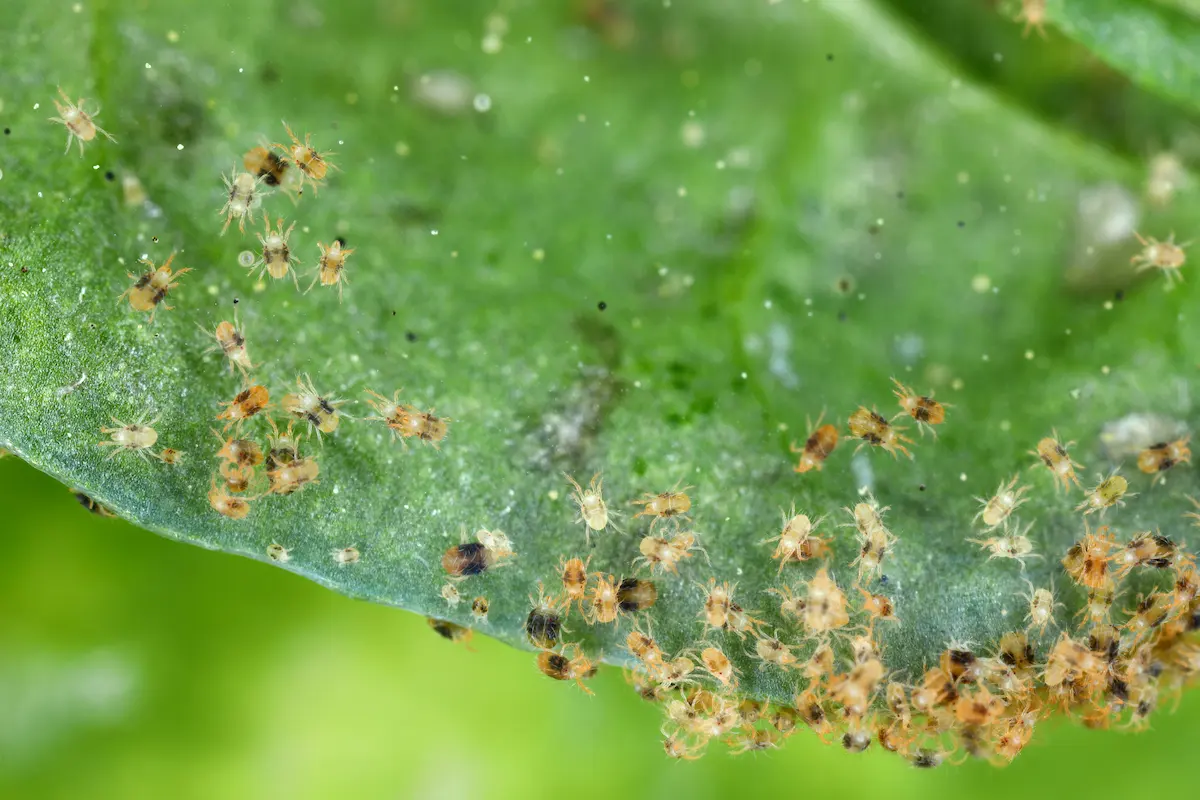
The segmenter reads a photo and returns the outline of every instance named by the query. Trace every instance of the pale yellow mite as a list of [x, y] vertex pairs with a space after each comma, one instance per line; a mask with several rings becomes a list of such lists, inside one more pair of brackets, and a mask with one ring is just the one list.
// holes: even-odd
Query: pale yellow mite
[[72, 103], [69, 97], [62, 88], [58, 86], [58, 91], [63, 101], [53, 100], [59, 116], [50, 118], [50, 120], [64, 125], [69, 133], [64, 154], [68, 153], [73, 140], [78, 143], [81, 159], [84, 154], [84, 144], [94, 140], [98, 132], [113, 142], [117, 142], [113, 136], [95, 124], [94, 119], [99, 113], [99, 108], [89, 112], [85, 110], [86, 100], [81, 98], [77, 103]]

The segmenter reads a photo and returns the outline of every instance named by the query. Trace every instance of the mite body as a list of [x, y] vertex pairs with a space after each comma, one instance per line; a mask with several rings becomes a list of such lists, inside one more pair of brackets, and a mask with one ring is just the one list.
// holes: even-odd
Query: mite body
[[152, 457], [150, 450], [157, 441], [158, 435], [152, 426], [158, 422], [158, 416], [146, 423], [125, 424], [113, 417], [113, 422], [118, 426], [113, 428], [101, 427], [101, 433], [109, 435], [110, 439], [97, 444], [102, 447], [110, 446], [116, 448], [108, 454], [109, 460], [122, 452], [129, 452], [134, 453], [144, 458]]
[[250, 504], [248, 500], [231, 496], [223, 487], [218, 487], [214, 475], [208, 497], [211, 507], [220, 514], [231, 519], [237, 520], [245, 518], [250, 512]]
[[290, 274], [297, 289], [299, 288], [296, 272], [297, 262], [293, 255], [289, 245], [289, 238], [296, 224], [294, 220], [285, 232], [283, 228], [283, 218], [278, 218], [275, 231], [271, 229], [268, 217], [264, 211], [263, 219], [265, 226], [264, 234], [257, 234], [261, 247], [261, 255], [249, 268], [252, 272], [257, 270], [260, 278], [263, 271], [275, 280], [286, 278]]
[[[170, 291], [178, 286], [178, 282], [173, 279], [191, 271], [191, 267], [172, 272], [171, 265], [176, 253], [172, 253], [161, 266], [157, 266], [151, 261], [143, 259], [139, 262], [150, 267], [151, 271], [145, 273], [139, 277], [132, 274], [126, 275], [136, 283], [119, 296], [118, 302], [127, 297], [130, 307], [137, 311], [150, 312], [149, 324], [152, 324], [157, 310]], [[164, 304], [162, 308], [170, 311], [174, 308]]]
[[1024, 23], [1022, 35], [1027, 38], [1031, 30], [1036, 30], [1041, 38], [1046, 39], [1045, 25], [1046, 19], [1046, 0], [1021, 0], [1021, 7], [1016, 16], [1015, 21]]
[[690, 498], [686, 493], [690, 486], [678, 490], [678, 484], [675, 489], [656, 495], [649, 493], [645, 493], [642, 499], [634, 500], [631, 504], [642, 506], [642, 510], [634, 515], [634, 519], [645, 516], [652, 516], [651, 528], [661, 520], [671, 519], [677, 523], [683, 518], [687, 516], [692, 504]]
[[1136, 495], [1127, 493], [1128, 483], [1125, 478], [1115, 472], [1103, 479], [1091, 490], [1087, 494], [1083, 502], [1078, 505], [1075, 510], [1082, 511], [1086, 515], [1099, 512], [1101, 516], [1110, 508], [1124, 504], [1124, 498]]
[[307, 485], [318, 483], [319, 467], [315, 457], [309, 456], [301, 458], [297, 458], [285, 465], [273, 470], [269, 470], [267, 474], [270, 484], [269, 492], [273, 494], [286, 495], [292, 494]]
[[106, 131], [96, 125], [93, 118], [99, 115], [99, 108], [89, 112], [85, 110], [86, 100], [81, 98], [77, 103], [72, 103], [69, 97], [62, 88], [58, 86], [58, 91], [63, 101], [53, 100], [59, 116], [50, 118], [50, 120], [64, 125], [69, 133], [64, 154], [68, 153], [73, 139], [78, 143], [81, 159], [84, 154], [84, 144], [95, 139], [96, 134], [100, 133], [115, 143], [115, 138]]
[[803, 447], [799, 449], [794, 441], [789, 448], [792, 453], [801, 455], [794, 471], [798, 473], [804, 473], [814, 469], [819, 471], [823, 469], [824, 462], [837, 446], [839, 439], [839, 434], [836, 426], [829, 424], [821, 425], [823, 416], [819, 417], [815, 430], [809, 425], [811, 432], [808, 436]]
[[898, 451], [912, 459], [912, 453], [903, 445], [912, 441], [902, 435], [903, 428], [893, 425], [886, 419], [875, 411], [861, 406], [848, 420], [849, 429], [852, 437], [862, 440], [856, 450], [867, 444], [884, 449], [895, 457]]
[[393, 439], [398, 436], [403, 440], [415, 437], [434, 446], [438, 450], [438, 443], [444, 440], [448, 432], [448, 423], [454, 421], [449, 418], [434, 416], [434, 408], [427, 412], [421, 412], [412, 406], [398, 404], [399, 390], [395, 391], [392, 401], [372, 391], [365, 392], [373, 398], [365, 401], [380, 414], [366, 419], [383, 421], [392, 432]]
[[311, 430], [316, 432], [318, 436], [335, 432], [339, 425], [340, 417], [338, 408], [348, 401], [318, 394], [308, 374], [302, 376], [297, 378], [297, 392], [285, 395], [280, 403], [283, 409], [296, 418], [308, 422]]
[[892, 381], [896, 387], [894, 393], [897, 398], [902, 411], [898, 416], [908, 415], [917, 422], [919, 430], [923, 433], [927, 427], [936, 438], [936, 431], [932, 426], [942, 424], [945, 420], [945, 411], [946, 405], [933, 399], [932, 393], [928, 396], [919, 395], [893, 377]]
[[243, 330], [238, 326], [236, 315], [234, 322], [222, 321], [217, 325], [214, 331], [210, 333], [201, 327], [208, 335], [215, 339], [217, 344], [205, 352], [221, 351], [228, 361], [230, 372], [239, 371], [244, 381], [248, 379], [248, 372], [256, 367], [252, 362], [248, 352], [246, 341]]
[[291, 163], [285, 158], [278, 156], [266, 147], [258, 146], [247, 152], [243, 158], [243, 166], [246, 171], [261, 179], [264, 184], [273, 187], [278, 186], [282, 183]]
[[812, 534], [815, 529], [823, 520], [824, 516], [813, 522], [806, 514], [796, 514], [794, 504], [790, 514], [782, 514], [783, 528], [779, 535], [762, 541], [761, 544], [777, 544], [771, 558], [779, 561], [777, 575], [781, 574], [785, 565], [789, 563], [800, 563], [818, 557], [828, 556], [829, 550], [827, 541]]
[[1190, 449], [1188, 445], [1191, 436], [1185, 436], [1177, 440], [1170, 442], [1160, 442], [1140, 452], [1138, 456], [1138, 464], [1139, 470], [1146, 474], [1155, 475], [1155, 483], [1165, 477], [1165, 472], [1180, 463], [1190, 463]]
[[1068, 454], [1068, 450], [1075, 442], [1061, 443], [1055, 430], [1052, 437], [1046, 437], [1039, 441], [1035, 451], [1030, 451], [1030, 455], [1035, 455], [1039, 460], [1052, 474], [1056, 481], [1056, 486], [1067, 490], [1072, 482], [1079, 487], [1079, 481], [1075, 471], [1076, 467], [1082, 469], [1083, 465], [1072, 460]]
[[532, 606], [525, 623], [525, 631], [530, 643], [543, 650], [550, 650], [556, 647], [564, 630], [563, 619], [559, 612], [560, 601], [546, 598], [543, 587], [540, 583], [538, 599], [529, 598]]
[[981, 520], [989, 531], [1002, 525], [1021, 504], [1027, 502], [1027, 498], [1021, 497], [1031, 488], [1027, 486], [1018, 486], [1018, 476], [1014, 476], [1007, 484], [1002, 482], [993, 496], [987, 499], [980, 497], [974, 498], [983, 506], [972, 522]]
[[869, 502], [857, 503], [853, 509], [845, 508], [852, 516], [860, 548], [858, 555], [852, 564], [858, 566], [858, 583], [862, 583], [865, 578], [881, 571], [883, 560], [895, 545], [896, 539], [883, 523], [882, 515], [889, 507], [879, 508], [872, 498]]
[[342, 299], [343, 286], [348, 283], [345, 271], [346, 260], [356, 250], [352, 249], [343, 249], [341, 242], [337, 240], [327, 248], [321, 241], [317, 245], [322, 253], [315, 270], [316, 274], [306, 292], [311, 290], [319, 280], [322, 286], [336, 285], [338, 289], [339, 303]]
[[568, 474], [563, 474], [572, 487], [572, 499], [578, 507], [578, 516], [576, 521], [584, 524], [586, 543], [590, 546], [590, 533], [603, 531], [609, 524], [610, 516], [615, 518], [617, 512], [610, 512], [603, 498], [602, 489], [603, 480], [601, 475], [598, 471], [592, 477], [586, 490]]
[[328, 169], [336, 168], [326, 160], [327, 156], [333, 154], [328, 152], [323, 154], [311, 147], [311, 134], [306, 134], [303, 144], [296, 136], [288, 124], [284, 121], [284, 125], [291, 142], [290, 146], [274, 142], [273, 147], [283, 152], [287, 160], [295, 164], [306, 179], [313, 184], [315, 193], [320, 183], [325, 179]]
[[1140, 252], [1131, 258], [1131, 264], [1135, 265], [1138, 273], [1151, 269], [1158, 269], [1162, 271], [1171, 285], [1177, 280], [1182, 281], [1181, 269], [1187, 261], [1184, 250], [1189, 244], [1175, 244], [1173, 233], [1165, 243], [1152, 238], [1144, 239], [1140, 234], [1134, 233], [1143, 248]]
[[248, 172], [238, 172], [235, 167], [229, 176], [222, 176], [227, 192], [227, 199], [222, 208], [218, 211], [218, 215], [224, 215], [225, 219], [220, 235], [224, 235], [232, 221], [237, 218], [239, 231], [244, 233], [246, 219], [252, 215], [253, 211], [262, 202], [261, 179]]
[[235, 425], [240, 427], [241, 423], [264, 411], [269, 405], [269, 391], [261, 385], [254, 385], [242, 391], [232, 400], [226, 403], [222, 403], [224, 410], [216, 416], [218, 420], [227, 420], [224, 430], [228, 430], [230, 426]]
[[570, 644], [563, 647], [561, 653], [544, 650], [537, 655], [536, 662], [540, 671], [552, 679], [563, 681], [574, 681], [581, 690], [590, 695], [595, 693], [583, 682], [594, 676], [598, 668], [583, 654], [578, 645]]

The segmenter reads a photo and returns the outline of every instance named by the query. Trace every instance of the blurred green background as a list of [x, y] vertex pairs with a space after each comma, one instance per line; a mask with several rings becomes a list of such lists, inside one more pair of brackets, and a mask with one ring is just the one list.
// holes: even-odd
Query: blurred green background
[[5, 577], [0, 589], [0, 797], [76, 798], [357, 797], [364, 798], [505, 796], [591, 798], [652, 795], [706, 798], [749, 792], [765, 797], [808, 795], [848, 798], [1021, 798], [1086, 790], [1089, 799], [1190, 792], [1192, 740], [1200, 724], [1200, 696], [1186, 694], [1177, 712], [1164, 708], [1146, 733], [1096, 732], [1065, 722], [1047, 723], [1014, 764], [1001, 770], [980, 762], [922, 772], [876, 747], [854, 756], [801, 730], [777, 752], [731, 757], [717, 744], [698, 762], [676, 763], [662, 754], [658, 732], [661, 714], [626, 686], [618, 669], [605, 668], [593, 683], [595, 698], [545, 678], [535, 669], [532, 655], [477, 637], [470, 650], [437, 637], [419, 616], [346, 599], [277, 568], [178, 544], [84, 510], [63, 486], [11, 457], [0, 461], [0, 505], [5, 511]]

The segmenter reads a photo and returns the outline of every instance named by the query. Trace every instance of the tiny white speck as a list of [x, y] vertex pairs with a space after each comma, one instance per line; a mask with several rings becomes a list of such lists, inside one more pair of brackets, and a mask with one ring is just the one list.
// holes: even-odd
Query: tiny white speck
[[764, 308], [769, 309], [771, 309], [773, 304], [772, 305], [772, 300], [768, 299], [764, 301]]
[[1035, 357], [1035, 353], [1031, 350], [1026, 350], [1024, 355], [1027, 360], [1031, 360]]
[[960, 481], [965, 482], [967, 481], [968, 477], [966, 473], [960, 473]]
[[473, 106], [477, 112], [483, 113], [490, 110], [492, 102], [490, 97], [486, 94], [480, 93], [475, 96], [473, 102]]
[[238, 68], [238, 72], [241, 74], [242, 73], [244, 73], [244, 69], [242, 68]]
[[146, 62], [145, 65], [144, 65], [146, 69], [151, 69], [152, 67], [152, 65], [148, 62]]
[[40, 103], [36, 103], [32, 106], [34, 110], [38, 110], [40, 107]]
[[181, 152], [184, 148], [184, 144], [180, 143], [178, 144], [177, 145], [177, 150]]
[[585, 75], [583, 78], [584, 82], [590, 82], [590, 76]]
[[438, 231], [437, 229], [433, 229], [430, 231], [431, 235], [436, 236], [438, 235]]
[[741, 378], [744, 380], [748, 378], [748, 374], [746, 372], [742, 372], [741, 374]]

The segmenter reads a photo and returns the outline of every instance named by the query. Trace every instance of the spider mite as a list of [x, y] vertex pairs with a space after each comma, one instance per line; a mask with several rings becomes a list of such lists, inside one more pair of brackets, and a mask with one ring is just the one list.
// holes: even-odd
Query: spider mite
[[249, 268], [252, 272], [258, 269], [258, 276], [265, 272], [273, 279], [283, 279], [290, 274], [297, 289], [299, 288], [296, 270], [298, 263], [292, 254], [288, 241], [295, 224], [294, 220], [285, 232], [282, 226], [283, 218], [277, 218], [276, 230], [272, 231], [267, 214], [264, 211], [263, 217], [265, 228], [264, 234], [256, 234], [262, 247], [260, 256]]
[[287, 465], [300, 458], [298, 450], [301, 436], [293, 434], [294, 420], [289, 422], [286, 431], [281, 434], [274, 420], [268, 416], [267, 420], [272, 432], [268, 437], [268, 450], [265, 461], [268, 470], [275, 470]]
[[[879, 508], [872, 497], [868, 502], [857, 503], [853, 509], [846, 508], [853, 518], [853, 526], [858, 530], [859, 554], [851, 564], [858, 567], [858, 583], [862, 583], [864, 578], [882, 570], [882, 561], [897, 541], [895, 536], [883, 525], [882, 514], [891, 507]], [[849, 523], [842, 526], [848, 527]]]
[[618, 615], [617, 587], [612, 575], [605, 576], [600, 573], [595, 573], [596, 583], [588, 599], [589, 605], [587, 614], [590, 625], [596, 622], [605, 623], [615, 622]]
[[1046, 627], [1053, 621], [1055, 609], [1065, 605], [1060, 602], [1055, 602], [1052, 591], [1044, 588], [1036, 588], [1026, 578], [1025, 583], [1029, 588], [1029, 593], [1022, 596], [1028, 603], [1028, 611], [1025, 618], [1027, 622], [1027, 630], [1036, 630], [1039, 634], [1043, 633]]
[[1084, 500], [1074, 509], [1088, 515], [1099, 511], [1102, 517], [1107, 509], [1124, 504], [1124, 498], [1136, 496], [1136, 494], [1127, 493], [1128, 485], [1127, 481], [1114, 470], [1107, 478], [1103, 478], [1094, 488], [1088, 491]]
[[442, 560], [443, 569], [450, 576], [454, 578], [463, 578], [482, 574], [494, 564], [494, 559], [488, 549], [481, 542], [468, 542], [450, 546], [444, 553]]
[[221, 232], [221, 236], [226, 232], [231, 222], [236, 218], [238, 222], [239, 232], [244, 232], [246, 217], [252, 217], [253, 210], [258, 207], [265, 192], [260, 191], [261, 179], [247, 172], [238, 172], [235, 166], [229, 176], [222, 176], [227, 192], [227, 200], [217, 214], [226, 216]]
[[894, 612], [894, 605], [891, 599], [884, 595], [871, 593], [861, 587], [857, 587], [863, 598], [862, 608], [869, 616], [868, 631], [872, 631], [876, 622], [883, 621], [900, 622]]
[[290, 146], [274, 142], [271, 146], [283, 152], [288, 159], [297, 166], [303, 175], [313, 184], [315, 193], [319, 184], [325, 177], [329, 168], [337, 169], [324, 158], [332, 153], [326, 153], [322, 154], [311, 147], [311, 134], [306, 134], [303, 145], [297, 137], [285, 120], [284, 125], [291, 142]]
[[908, 415], [917, 422], [922, 435], [927, 427], [936, 438], [936, 431], [932, 426], [942, 424], [945, 419], [945, 410], [948, 406], [933, 399], [932, 393], [928, 396], [917, 395], [911, 388], [905, 386], [896, 379], [891, 378], [896, 387], [894, 393], [897, 398], [902, 411], [898, 416]]
[[452, 642], [465, 643], [470, 640], [474, 632], [469, 628], [461, 626], [449, 621], [432, 618], [427, 618], [427, 622], [432, 630], [444, 638]]
[[146, 423], [125, 424], [113, 417], [113, 421], [117, 428], [101, 427], [100, 432], [109, 435], [109, 440], [97, 443], [102, 447], [110, 446], [115, 448], [108, 456], [109, 460], [121, 452], [131, 452], [146, 458], [151, 457], [150, 449], [157, 441], [158, 435], [152, 426], [157, 423], [159, 416]]
[[266, 554], [271, 560], [282, 563], [289, 561], [291, 557], [288, 549], [277, 543], [271, 543], [266, 549]]
[[226, 438], [214, 429], [210, 429], [222, 446], [215, 456], [240, 467], [255, 467], [263, 463], [264, 457], [262, 451], [257, 442], [248, 439], [232, 438]]
[[602, 491], [602, 474], [598, 472], [592, 476], [586, 491], [568, 473], [562, 473], [573, 488], [572, 499], [578, 507], [578, 516], [576, 521], [584, 524], [586, 543], [590, 546], [590, 533], [603, 531], [609, 523], [611, 517], [615, 519], [617, 515], [616, 511], [610, 512], [603, 498]]
[[449, 608], [452, 609], [458, 605], [462, 598], [456, 587], [451, 583], [446, 583], [441, 587], [440, 592], [441, 596], [446, 602]]
[[813, 469], [821, 471], [825, 461], [836, 447], [839, 439], [839, 435], [836, 426], [829, 424], [821, 425], [824, 413], [817, 420], [815, 431], [806, 419], [806, 425], [811, 431], [806, 440], [803, 448], [798, 448], [795, 442], [791, 443], [789, 447], [791, 453], [800, 455], [800, 459], [793, 471], [800, 473], [804, 473]]
[[280, 185], [290, 165], [289, 161], [285, 158], [281, 158], [264, 146], [253, 147], [243, 157], [243, 168], [262, 180], [266, 185], [274, 187]]
[[1052, 436], [1044, 438], [1038, 442], [1036, 450], [1028, 452], [1036, 457], [1054, 475], [1057, 487], [1068, 489], [1071, 482], [1080, 485], [1075, 472], [1076, 467], [1082, 469], [1083, 465], [1072, 460], [1069, 456], [1067, 450], [1076, 443], [1068, 441], [1065, 445], [1060, 442], [1057, 431], [1052, 431]]
[[221, 321], [211, 333], [201, 326], [197, 326], [216, 341], [216, 346], [209, 348], [206, 352], [221, 351], [228, 360], [230, 372], [239, 371], [243, 379], [248, 381], [248, 372], [256, 367], [249, 357], [243, 329], [239, 326], [236, 311], [233, 322]]
[[1031, 487], [1017, 485], [1019, 476], [1015, 476], [1006, 484], [1002, 481], [995, 494], [990, 498], [977, 497], [973, 498], [983, 506], [972, 521], [977, 521], [981, 519], [988, 530], [998, 527], [1022, 504], [1028, 500], [1022, 497]]
[[967, 542], [978, 544], [984, 549], [991, 551], [988, 557], [989, 561], [995, 558], [1010, 558], [1018, 561], [1023, 572], [1025, 567], [1025, 558], [1040, 558], [1040, 555], [1033, 553], [1033, 545], [1027, 534], [1032, 527], [1032, 523], [1026, 526], [1024, 530], [1019, 533], [1010, 533], [1006, 522], [1003, 535], [982, 540], [976, 539], [966, 539]]
[[756, 637], [754, 655], [762, 662], [762, 666], [773, 665], [786, 669], [797, 663], [797, 659], [791, 648], [776, 637], [767, 637]]
[[240, 425], [243, 421], [252, 417], [266, 409], [269, 405], [269, 391], [261, 385], [254, 385], [242, 391], [230, 402], [219, 404], [225, 408], [217, 415], [216, 420], [227, 420], [223, 430], [228, 430], [231, 425]]
[[668, 757], [678, 760], [697, 760], [703, 756], [707, 743], [707, 739], [691, 742], [684, 738], [678, 731], [669, 734], [665, 727], [660, 732], [663, 736], [663, 749]]
[[1165, 472], [1180, 463], [1190, 463], [1191, 454], [1188, 445], [1190, 434], [1172, 442], [1162, 442], [1154, 445], [1140, 452], [1138, 456], [1138, 464], [1139, 470], [1146, 474], [1154, 474], [1156, 483], [1164, 477]]
[[737, 584], [724, 583], [718, 584], [714, 578], [709, 578], [708, 584], [696, 584], [705, 594], [704, 607], [700, 614], [704, 620], [707, 627], [718, 630], [727, 628], [728, 617], [732, 604], [732, 596]]
[[836, 629], [843, 627], [849, 623], [849, 617], [845, 595], [828, 572], [827, 568], [822, 566], [806, 584], [807, 589], [803, 620], [806, 631], [811, 635], [820, 636]]
[[349, 546], [331, 552], [333, 559], [340, 567], [350, 565], [357, 563], [360, 559], [361, 554], [357, 548], [353, 546]]
[[820, 517], [814, 523], [806, 514], [796, 514], [794, 503], [789, 514], [781, 511], [783, 527], [781, 533], [777, 536], [762, 540], [760, 544], [778, 543], [771, 558], [780, 562], [777, 572], [778, 577], [787, 563], [797, 563], [828, 555], [829, 551], [827, 540], [812, 535], [813, 531], [826, 517]]
[[1160, 269], [1166, 275], [1169, 287], [1177, 279], [1182, 281], [1181, 267], [1187, 262], [1184, 250], [1191, 243], [1175, 244], [1173, 232], [1165, 243], [1152, 238], [1144, 239], [1140, 234], [1134, 233], [1142, 247], [1142, 251], [1131, 258], [1130, 263], [1135, 265], [1138, 273], [1151, 269]]
[[651, 635], [635, 626], [633, 630], [626, 636], [626, 647], [632, 655], [640, 661], [652, 678], [661, 682], [666, 674], [667, 668], [665, 657], [660, 647]]
[[296, 382], [298, 391], [284, 396], [281, 401], [282, 408], [294, 417], [308, 422], [311, 430], [315, 431], [319, 436], [324, 433], [333, 433], [338, 428], [340, 420], [338, 408], [348, 401], [320, 395], [314, 387], [309, 376], [306, 372], [302, 378], [298, 377]]
[[539, 669], [544, 675], [556, 680], [565, 681], [573, 680], [580, 689], [591, 696], [594, 692], [584, 684], [584, 680], [589, 679], [597, 673], [597, 667], [583, 653], [577, 644], [568, 644], [563, 646], [561, 654], [545, 649], [537, 655], [536, 662]]
[[485, 624], [488, 622], [488, 616], [490, 604], [487, 598], [483, 596], [478, 596], [473, 599], [471, 607], [472, 618], [478, 623]]
[[493, 560], [493, 566], [499, 566], [504, 560], [516, 557], [511, 541], [505, 533], [497, 529], [489, 530], [480, 528], [476, 533], [476, 540], [487, 549]]
[[652, 516], [651, 529], [660, 520], [671, 519], [678, 523], [679, 519], [687, 516], [692, 504], [690, 498], [685, 492], [692, 486], [686, 486], [680, 489], [677, 482], [675, 489], [656, 495], [649, 493], [644, 493], [643, 498], [631, 502], [632, 505], [641, 505], [643, 509], [634, 515], [635, 519], [644, 516]]
[[155, 455], [161, 462], [170, 466], [174, 466], [180, 463], [183, 459], [183, 453], [177, 449], [171, 448], [165, 448]]
[[1137, 534], [1118, 552], [1111, 559], [1118, 567], [1116, 578], [1121, 579], [1137, 566], [1147, 566], [1159, 569], [1168, 569], [1174, 565], [1179, 554], [1177, 545], [1169, 538], [1157, 533], [1144, 532]]
[[648, 609], [654, 606], [658, 597], [658, 590], [652, 581], [634, 578], [623, 578], [617, 588], [617, 601], [619, 611], [625, 613], [634, 613]]
[[318, 483], [319, 465], [315, 457], [309, 456], [296, 459], [289, 463], [276, 469], [267, 472], [269, 483], [269, 493], [283, 495], [289, 495], [301, 489], [306, 485]]
[[557, 646], [562, 633], [565, 629], [558, 609], [561, 601], [546, 598], [543, 585], [538, 583], [538, 600], [529, 597], [532, 607], [526, 619], [524, 628], [529, 641], [537, 647], [544, 650], [550, 650]]
[[208, 496], [210, 506], [216, 511], [226, 517], [237, 520], [245, 518], [249, 514], [250, 504], [248, 500], [231, 496], [223, 487], [218, 488], [215, 475], [211, 480], [211, 486]]
[[1046, 19], [1046, 0], [1021, 0], [1021, 7], [1013, 21], [1024, 23], [1022, 37], [1028, 37], [1030, 31], [1036, 29], [1041, 38], [1046, 39], [1045, 25]]
[[764, 728], [744, 727], [735, 732], [725, 741], [728, 747], [728, 754], [734, 756], [753, 751], [761, 751], [780, 747], [783, 736], [772, 728]]
[[703, 649], [700, 654], [700, 661], [702, 665], [712, 676], [724, 686], [730, 688], [736, 688], [738, 684], [738, 671], [723, 651], [715, 646], [710, 646]]
[[319, 281], [322, 286], [330, 286], [334, 285], [338, 286], [339, 303], [342, 299], [343, 286], [349, 283], [345, 273], [345, 263], [349, 255], [355, 252], [355, 249], [343, 249], [340, 241], [336, 241], [327, 248], [321, 241], [317, 245], [322, 253], [315, 270], [316, 275], [305, 292], [310, 291]]
[[233, 493], [243, 493], [248, 491], [255, 476], [254, 470], [249, 467], [239, 467], [229, 462], [224, 462], [219, 469], [219, 473], [223, 479], [227, 490]]
[[903, 445], [913, 441], [901, 435], [904, 428], [893, 425], [875, 411], [860, 406], [849, 418], [848, 423], [851, 436], [861, 440], [856, 452], [866, 444], [882, 448], [896, 457], [897, 451], [902, 452], [911, 459], [913, 454]]
[[81, 506], [91, 513], [101, 517], [106, 517], [110, 518], [115, 516], [112, 512], [97, 501], [83, 492], [76, 490], [71, 490], [74, 497]]
[[62, 124], [67, 128], [68, 136], [64, 153], [68, 153], [73, 139], [78, 143], [81, 159], [84, 154], [84, 144], [95, 139], [96, 134], [100, 133], [115, 143], [115, 138], [106, 131], [96, 125], [93, 118], [99, 114], [99, 107], [90, 112], [85, 110], [86, 99], [81, 98], [74, 105], [62, 88], [58, 86], [58, 91], [63, 101], [53, 100], [59, 116], [50, 118], [50, 121]]
[[[191, 267], [172, 272], [170, 266], [176, 254], [172, 253], [161, 266], [157, 266], [150, 260], [142, 259], [138, 262], [150, 267], [151, 271], [139, 276], [127, 273], [127, 277], [136, 280], [135, 284], [119, 296], [118, 303], [127, 297], [130, 307], [137, 311], [150, 312], [149, 324], [152, 324], [157, 310], [170, 291], [178, 286], [178, 282], [172, 279], [191, 271]], [[173, 311], [173, 307], [164, 304], [161, 308]]]
[[1108, 529], [1103, 527], [1095, 535], [1088, 530], [1082, 539], [1073, 544], [1061, 562], [1068, 575], [1077, 583], [1091, 589], [1099, 588], [1109, 583], [1110, 553], [1115, 544], [1106, 534]]

